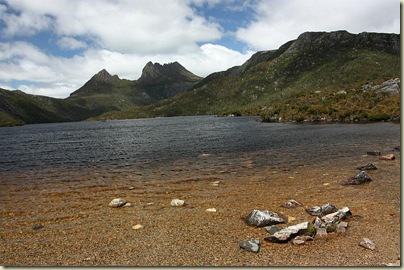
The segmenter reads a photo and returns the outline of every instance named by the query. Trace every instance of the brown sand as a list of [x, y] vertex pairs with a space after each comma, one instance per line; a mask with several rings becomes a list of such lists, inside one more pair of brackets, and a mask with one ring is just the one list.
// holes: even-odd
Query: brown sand
[[[378, 157], [362, 155], [309, 166], [256, 168], [253, 161], [246, 158], [238, 170], [216, 171], [208, 169], [196, 174], [182, 166], [175, 167], [164, 175], [154, 175], [142, 183], [126, 180], [121, 174], [102, 182], [90, 180], [92, 172], [83, 172], [80, 179], [44, 182], [40, 185], [30, 184], [22, 186], [15, 184], [16, 175], [9, 174], [1, 180], [1, 249], [0, 265], [15, 266], [227, 266], [378, 266], [397, 261], [400, 255], [400, 152], [395, 152], [397, 159], [393, 161], [380, 161]], [[282, 227], [315, 219], [306, 213], [303, 208], [286, 209], [279, 206], [289, 199], [294, 199], [309, 207], [330, 202], [340, 208], [348, 206], [355, 217], [348, 219], [349, 228], [347, 233], [333, 234], [298, 247], [291, 244], [277, 244], [264, 241], [268, 234], [265, 229], [247, 226], [241, 219], [255, 209], [268, 209], [296, 219]], [[338, 183], [359, 172], [354, 168], [372, 161], [379, 169], [369, 173], [373, 179], [371, 183], [358, 186], [342, 186]], [[259, 239], [262, 244], [260, 252], [256, 254], [240, 249], [238, 243], [251, 238]], [[126, 199], [134, 207], [112, 208], [107, 206], [112, 199], [119, 197]], [[360, 247], [359, 243], [364, 236], [370, 238], [378, 247], [373, 251]], [[172, 207], [169, 202], [175, 198], [183, 199], [187, 204], [183, 207]], [[145, 227], [136, 231], [131, 228], [138, 223]], [[209, 213], [204, 210], [215, 207], [217, 213]], [[42, 229], [34, 230], [33, 225], [44, 225]], [[211, 186], [212, 181], [221, 181], [218, 186]]]

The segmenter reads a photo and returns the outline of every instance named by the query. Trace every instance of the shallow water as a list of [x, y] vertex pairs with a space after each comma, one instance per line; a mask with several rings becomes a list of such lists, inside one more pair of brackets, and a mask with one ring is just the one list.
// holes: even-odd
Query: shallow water
[[332, 124], [318, 125], [271, 123], [261, 123], [257, 117], [237, 117], [225, 118], [210, 116], [198, 116], [110, 121], [104, 122], [82, 122], [29, 125], [0, 129], [0, 178], [5, 179], [12, 175], [13, 180], [25, 183], [35, 181], [72, 181], [85, 178], [110, 178], [118, 175], [134, 180], [149, 181], [152, 175], [156, 181], [179, 176], [199, 177], [213, 173], [245, 173], [254, 168], [275, 168], [280, 166], [317, 165], [353, 155], [364, 154], [370, 150], [389, 151], [400, 144], [400, 125], [391, 123], [357, 124]]

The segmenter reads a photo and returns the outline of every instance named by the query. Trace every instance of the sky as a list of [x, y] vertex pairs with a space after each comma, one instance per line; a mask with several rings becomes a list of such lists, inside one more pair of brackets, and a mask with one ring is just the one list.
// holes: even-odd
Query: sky
[[257, 51], [277, 49], [283, 44], [298, 37], [301, 33], [309, 31], [327, 31], [346, 30], [352, 33], [371, 32], [400, 33], [400, 1], [395, 0], [214, 0], [15, 0], [0, 0], [0, 88], [12, 90], [18, 89], [31, 94], [65, 98], [79, 88], [95, 74], [104, 68], [113, 75], [130, 80], [136, 80], [140, 77], [143, 67], [150, 61], [162, 64], [177, 61], [194, 74], [204, 77], [214, 72], [222, 71], [245, 62]]

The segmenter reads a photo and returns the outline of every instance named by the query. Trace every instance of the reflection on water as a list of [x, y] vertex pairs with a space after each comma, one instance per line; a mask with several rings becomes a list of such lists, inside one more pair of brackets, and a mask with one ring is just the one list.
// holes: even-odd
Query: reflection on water
[[25, 183], [43, 181], [70, 181], [97, 178], [107, 180], [119, 176], [130, 180], [149, 181], [152, 175], [155, 181], [186, 175], [190, 177], [201, 177], [212, 174], [230, 175], [242, 172], [246, 174], [254, 168], [270, 168], [280, 166], [314, 165], [360, 154], [376, 148], [381, 151], [388, 151], [400, 144], [400, 125], [389, 123], [361, 124], [303, 125], [296, 124], [260, 123], [256, 117], [246, 117], [224, 118], [209, 116], [201, 117], [179, 117], [100, 122], [85, 122], [29, 125], [18, 127], [0, 129], [0, 178], [5, 179], [12, 175], [14, 181], [21, 181]]

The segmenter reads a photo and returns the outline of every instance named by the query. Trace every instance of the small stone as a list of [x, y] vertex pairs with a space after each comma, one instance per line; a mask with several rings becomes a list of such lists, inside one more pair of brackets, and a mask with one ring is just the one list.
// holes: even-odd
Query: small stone
[[381, 156], [378, 158], [381, 160], [394, 160], [395, 159], [395, 155], [393, 154], [387, 154], [389, 155]]
[[271, 225], [273, 226], [268, 226], [264, 227], [267, 232], [271, 235], [272, 235], [278, 231], [279, 231], [279, 228], [275, 225]]
[[320, 237], [327, 236], [327, 229], [325, 228], [317, 228], [316, 233], [316, 237]]
[[186, 203], [185, 202], [184, 200], [177, 199], [173, 199], [170, 204], [173, 206], [182, 206]]
[[132, 186], [128, 188], [130, 190], [134, 190], [136, 188]]
[[377, 168], [374, 164], [370, 163], [367, 164], [363, 166], [358, 167], [356, 168], [362, 171], [369, 170], [377, 170]]
[[117, 199], [113, 199], [108, 205], [110, 207], [116, 208], [124, 206], [127, 202], [125, 202], [127, 201], [121, 198], [115, 198]]
[[302, 245], [306, 243], [308, 241], [312, 241], [314, 240], [313, 237], [305, 235], [300, 235], [302, 236], [298, 236], [293, 239], [292, 238], [292, 243], [295, 245]]
[[382, 154], [381, 153], [380, 151], [368, 151], [367, 154], [368, 155], [378, 156]]
[[134, 206], [130, 203], [127, 203], [122, 206], [123, 207], [132, 207]]
[[215, 181], [210, 183], [212, 184], [210, 185], [215, 186], [219, 186], [220, 181]]
[[137, 230], [144, 228], [144, 226], [140, 224], [136, 224], [138, 225], [134, 225], [132, 228], [132, 229]]
[[277, 213], [267, 210], [253, 210], [246, 218], [245, 216], [245, 220], [247, 224], [252, 226], [261, 227], [278, 224], [281, 223], [285, 223], [288, 221], [286, 220]]
[[260, 249], [261, 244], [259, 240], [253, 239], [251, 239], [247, 241], [244, 241], [239, 244], [240, 248], [256, 253], [258, 253]]
[[376, 246], [369, 238], [363, 238], [360, 243], [360, 247], [361, 246], [368, 249], [373, 250], [377, 247]]
[[322, 222], [320, 218], [318, 217], [317, 216], [313, 222], [314, 227], [317, 229], [321, 227], [322, 226]]
[[210, 208], [206, 209], [206, 212], [216, 212], [218, 211], [214, 208]]
[[341, 183], [344, 185], [358, 185], [366, 183], [371, 181], [371, 179], [369, 175], [364, 171], [362, 171], [355, 175], [355, 176], [350, 178], [345, 182]]
[[34, 230], [38, 230], [44, 228], [44, 226], [39, 224], [37, 225], [35, 225], [31, 228]]
[[281, 207], [288, 208], [295, 208], [303, 205], [300, 204], [300, 203], [292, 199], [282, 204]]

